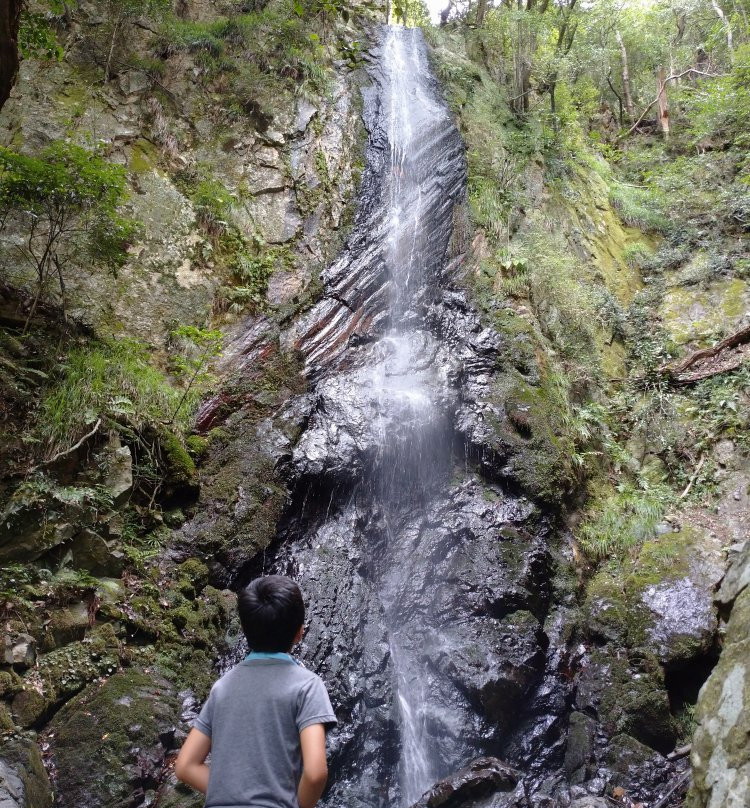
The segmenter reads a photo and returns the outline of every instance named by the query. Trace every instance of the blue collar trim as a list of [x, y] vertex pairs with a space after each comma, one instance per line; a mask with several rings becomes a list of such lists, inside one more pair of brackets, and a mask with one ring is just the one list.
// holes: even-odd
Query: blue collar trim
[[252, 651], [245, 657], [245, 661], [250, 661], [264, 659], [271, 659], [280, 660], [293, 663], [294, 664], [299, 664], [290, 654], [279, 652], [264, 652]]

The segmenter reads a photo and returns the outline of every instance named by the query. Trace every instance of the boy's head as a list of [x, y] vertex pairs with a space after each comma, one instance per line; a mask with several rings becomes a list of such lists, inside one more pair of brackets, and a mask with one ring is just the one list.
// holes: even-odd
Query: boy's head
[[242, 627], [250, 649], [255, 651], [274, 652], [288, 652], [293, 645], [296, 637], [304, 622], [305, 610], [302, 594], [297, 584], [287, 576], [271, 575], [255, 579], [243, 590], [238, 593], [238, 611]]

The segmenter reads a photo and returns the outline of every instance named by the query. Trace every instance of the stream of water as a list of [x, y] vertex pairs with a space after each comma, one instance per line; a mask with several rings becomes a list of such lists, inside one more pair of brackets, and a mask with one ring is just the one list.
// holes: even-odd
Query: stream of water
[[492, 752], [515, 719], [518, 697], [539, 680], [544, 666], [539, 624], [531, 613], [503, 622], [504, 615], [542, 600], [526, 588], [519, 565], [535, 538], [521, 529], [537, 512], [524, 498], [513, 497], [469, 469], [463, 447], [469, 442], [456, 423], [480, 423], [487, 408], [469, 397], [482, 389], [497, 363], [497, 341], [449, 281], [456, 210], [466, 195], [465, 149], [431, 69], [420, 29], [385, 27], [367, 58], [372, 84], [364, 89], [364, 120], [370, 136], [355, 228], [342, 254], [323, 274], [324, 296], [295, 327], [291, 342], [304, 354], [311, 390], [299, 403], [302, 431], [288, 464], [296, 495], [280, 531], [270, 569], [298, 577], [310, 605], [310, 627], [301, 652], [307, 662], [324, 675], [343, 721], [331, 744], [332, 789], [325, 802], [331, 808], [382, 808], [414, 804], [431, 785], [481, 754]]

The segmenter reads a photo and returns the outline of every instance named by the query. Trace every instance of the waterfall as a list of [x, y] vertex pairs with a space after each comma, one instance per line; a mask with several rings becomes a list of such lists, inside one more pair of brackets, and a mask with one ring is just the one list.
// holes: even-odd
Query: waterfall
[[[426, 45], [419, 29], [386, 27], [367, 57], [371, 85], [363, 88], [364, 120], [369, 134], [365, 169], [354, 228], [340, 257], [322, 273], [324, 296], [283, 338], [303, 354], [311, 391], [290, 403], [283, 417], [301, 432], [283, 466], [294, 493], [267, 568], [299, 579], [309, 604], [309, 629], [300, 652], [307, 663], [323, 674], [342, 722], [331, 740], [331, 790], [325, 801], [329, 808], [388, 808], [411, 805], [434, 783], [480, 754], [495, 752], [520, 719], [519, 702], [542, 678], [545, 660], [543, 635], [537, 617], [546, 607], [546, 583], [535, 580], [545, 557], [537, 508], [522, 497], [508, 495], [494, 480], [482, 478], [473, 468], [493, 464], [486, 418], [502, 416], [490, 400], [490, 381], [499, 359], [499, 337], [485, 327], [451, 279], [455, 269], [451, 244], [457, 207], [466, 195], [465, 149], [428, 62]], [[524, 556], [543, 561], [529, 567]], [[526, 751], [539, 754], [532, 741]]]

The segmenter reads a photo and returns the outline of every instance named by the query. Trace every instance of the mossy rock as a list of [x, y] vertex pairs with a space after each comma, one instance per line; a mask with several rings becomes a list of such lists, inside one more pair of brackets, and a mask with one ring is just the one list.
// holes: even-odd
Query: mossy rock
[[564, 420], [557, 404], [543, 385], [537, 386], [529, 383], [517, 374], [501, 378], [493, 395], [498, 402], [502, 402], [504, 418], [488, 419], [495, 434], [495, 451], [506, 459], [501, 475], [515, 480], [532, 498], [558, 507], [575, 486], [575, 479], [570, 458], [574, 451], [574, 444], [560, 427]]
[[601, 704], [604, 723], [615, 734], [623, 733], [664, 754], [673, 749], [678, 736], [678, 726], [670, 711], [669, 699], [664, 685], [663, 674], [657, 660], [646, 655], [639, 660], [637, 668], [621, 658], [609, 660], [610, 680], [609, 686], [603, 693]]
[[208, 453], [211, 441], [206, 437], [194, 434], [187, 437], [185, 442], [187, 450], [193, 458], [199, 461]]
[[622, 576], [615, 571], [605, 568], [598, 571], [588, 583], [583, 611], [588, 633], [594, 639], [617, 643], [622, 646], [627, 642], [628, 624], [628, 609]]
[[54, 742], [59, 808], [128, 808], [133, 805], [134, 795], [155, 787], [160, 779], [165, 756], [173, 748], [175, 727], [178, 721], [180, 703], [172, 687], [166, 680], [142, 670], [131, 670], [118, 673], [105, 682], [92, 684], [64, 707], [51, 723]]
[[24, 689], [16, 694], [13, 700], [13, 713], [18, 723], [26, 728], [40, 726], [56, 708], [84, 688], [86, 684], [105, 674], [114, 672], [119, 666], [119, 641], [111, 624], [104, 624], [94, 628], [87, 638], [41, 656], [36, 668], [26, 673], [23, 679]]
[[14, 735], [9, 739], [4, 739], [0, 756], [0, 804], [11, 807], [20, 804], [13, 800], [7, 801], [2, 798], [7, 796], [6, 788], [12, 784], [21, 787], [23, 794], [21, 808], [51, 808], [53, 801], [52, 789], [34, 734]]
[[86, 602], [81, 601], [64, 608], [53, 610], [45, 626], [45, 632], [42, 638], [41, 651], [50, 651], [70, 643], [83, 640], [90, 625], [89, 607]]
[[2, 670], [0, 673], [0, 698], [10, 698], [23, 689], [23, 679], [15, 672], [11, 670]]
[[178, 586], [182, 594], [189, 598], [195, 597], [201, 593], [209, 582], [209, 571], [207, 566], [201, 561], [195, 558], [191, 558], [182, 563], [178, 569]]
[[164, 429], [158, 436], [158, 442], [161, 452], [164, 474], [165, 498], [169, 501], [191, 501], [197, 496], [199, 489], [199, 482], [195, 462], [175, 433]]

